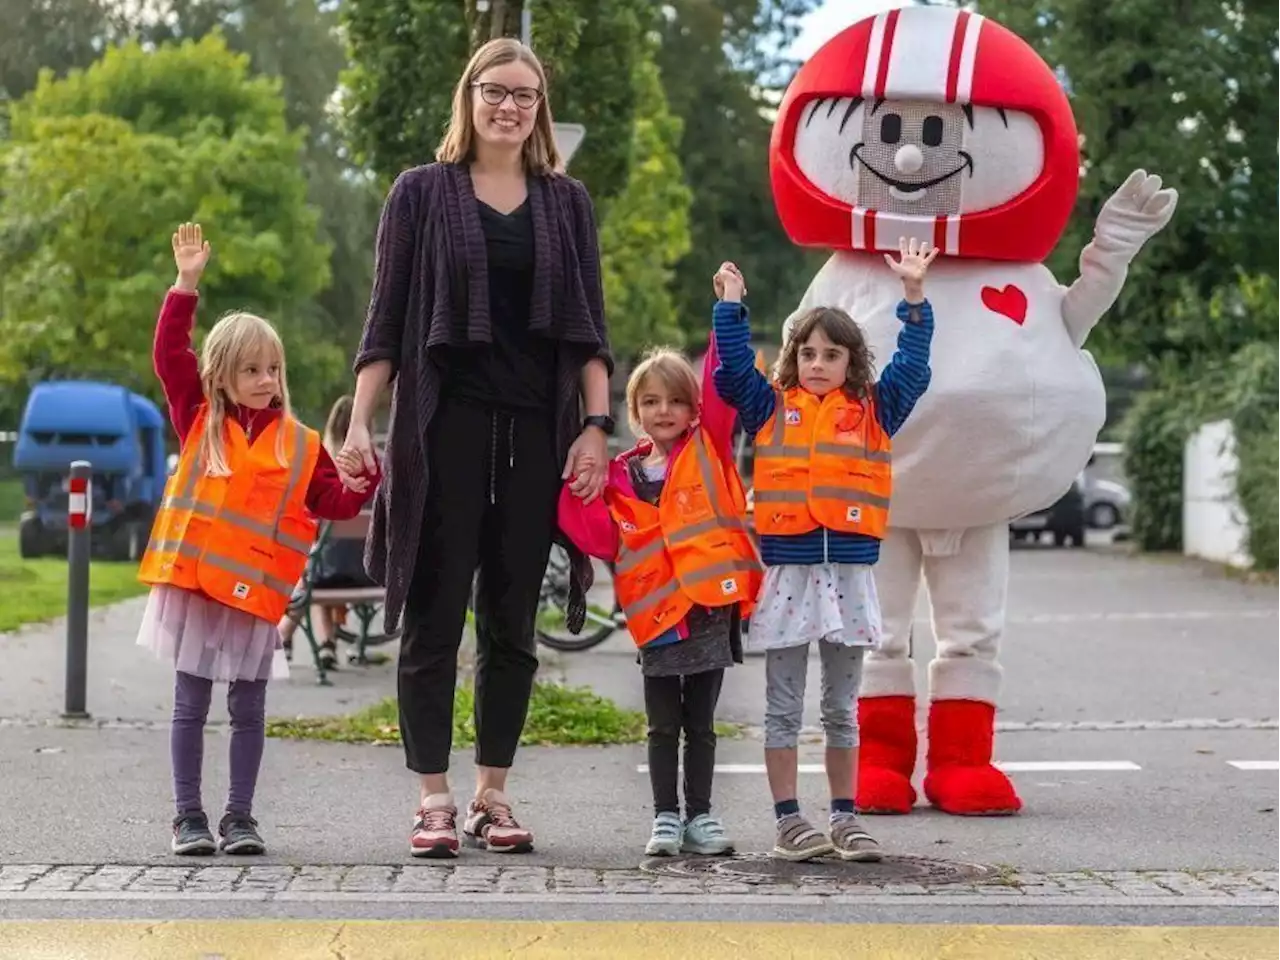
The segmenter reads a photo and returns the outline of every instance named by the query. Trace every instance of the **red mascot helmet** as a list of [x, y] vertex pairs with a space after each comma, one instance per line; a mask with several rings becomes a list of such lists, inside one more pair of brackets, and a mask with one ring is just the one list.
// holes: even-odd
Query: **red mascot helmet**
[[[1078, 192], [1079, 154], [1077, 131], [1069, 102], [1052, 70], [1025, 41], [998, 24], [970, 11], [931, 6], [896, 9], [856, 23], [826, 43], [799, 71], [782, 99], [769, 147], [771, 182], [776, 209], [791, 240], [799, 245], [848, 250], [896, 250], [901, 235], [929, 238], [949, 256], [1031, 262], [1043, 261], [1058, 241], [1071, 213]], [[1036, 158], [1022, 160], [1033, 164], [1026, 188], [986, 209], [933, 210], [929, 215], [886, 209], [893, 204], [847, 202], [816, 186], [797, 161], [796, 140], [807, 104], [815, 103], [808, 120], [820, 110], [816, 101], [839, 103], [843, 98], [851, 103], [844, 120], [864, 101], [873, 114], [883, 101], [938, 103], [966, 111], [972, 129], [974, 108], [996, 109], [1008, 128], [1007, 111], [1017, 111], [1034, 121], [1043, 155], [1036, 175]], [[920, 167], [918, 150], [906, 169]], [[879, 178], [910, 189], [917, 184]], [[974, 164], [962, 150], [971, 179]]]

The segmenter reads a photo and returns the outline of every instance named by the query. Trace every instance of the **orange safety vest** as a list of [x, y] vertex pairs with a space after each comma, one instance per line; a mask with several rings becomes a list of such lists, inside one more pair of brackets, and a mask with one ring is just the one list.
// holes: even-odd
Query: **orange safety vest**
[[637, 646], [644, 645], [680, 623], [693, 606], [719, 607], [737, 603], [743, 617], [750, 614], [764, 573], [746, 526], [745, 492], [735, 469], [724, 464], [704, 431], [699, 427], [670, 465], [659, 502], [655, 505], [608, 488], [604, 498], [620, 534], [614, 581], [615, 596], [626, 614], [628, 627]]
[[878, 421], [874, 402], [850, 398], [842, 389], [819, 398], [798, 387], [778, 392], [774, 415], [756, 435], [754, 471], [754, 522], [760, 535], [798, 535], [823, 527], [837, 532], [853, 533], [883, 539], [887, 528], [892, 482], [891, 439]]
[[[241, 425], [226, 417], [224, 435], [230, 477], [208, 476], [201, 452], [201, 440], [207, 425], [207, 407], [201, 408], [183, 447], [176, 473], [170, 477], [139, 572], [141, 582], [201, 591], [215, 601], [275, 624], [284, 614], [295, 586], [304, 569], [318, 524], [305, 508], [305, 496], [322, 445], [318, 433], [291, 419], [276, 418], [251, 445]], [[281, 466], [276, 457], [278, 431], [284, 431], [283, 448], [287, 453], [288, 466]]]

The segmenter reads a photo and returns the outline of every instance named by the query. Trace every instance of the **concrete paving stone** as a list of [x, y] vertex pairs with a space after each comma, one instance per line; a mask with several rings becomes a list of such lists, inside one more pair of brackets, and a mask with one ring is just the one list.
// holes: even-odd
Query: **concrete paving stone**
[[387, 866], [360, 865], [352, 867], [341, 879], [340, 889], [345, 892], [389, 892], [393, 887], [398, 868]]
[[228, 893], [234, 891], [245, 873], [245, 868], [237, 866], [213, 866], [197, 868], [183, 888], [184, 892], [205, 893]]
[[96, 870], [97, 866], [71, 865], [63, 865], [45, 873], [37, 878], [28, 888], [43, 891], [70, 891], [84, 878]]
[[108, 865], [103, 866], [85, 877], [75, 888], [77, 892], [119, 892], [125, 890], [143, 871], [145, 867], [130, 865]]
[[319, 866], [314, 865], [301, 867], [288, 885], [289, 892], [331, 892], [340, 889], [349, 868], [342, 866]]
[[127, 889], [132, 892], [178, 892], [184, 889], [188, 880], [198, 868], [190, 866], [179, 867], [167, 866], [147, 868], [134, 879]]
[[239, 890], [243, 892], [266, 893], [277, 893], [286, 890], [298, 871], [293, 867], [271, 866], [249, 866], [239, 884]]
[[894, 883], [884, 885], [883, 892], [898, 895], [926, 895], [930, 892], [928, 888], [920, 884], [908, 883]]
[[1180, 871], [1160, 871], [1147, 874], [1147, 878], [1154, 883], [1166, 888], [1181, 896], [1196, 897], [1211, 895], [1216, 891], [1212, 888], [1200, 881], [1195, 875]]
[[406, 865], [395, 879], [392, 891], [396, 893], [444, 893], [445, 883], [450, 873], [450, 868], [442, 865]]
[[28, 888], [33, 881], [54, 869], [52, 865], [21, 865], [0, 865], [0, 892], [17, 892]]
[[1280, 875], [1275, 871], [1259, 871], [1248, 874], [1250, 880], [1255, 884], [1266, 890], [1275, 892], [1280, 890]]
[[579, 892], [590, 892], [599, 891], [602, 887], [601, 872], [593, 869], [554, 867], [552, 871], [552, 878], [553, 888], [558, 891]]

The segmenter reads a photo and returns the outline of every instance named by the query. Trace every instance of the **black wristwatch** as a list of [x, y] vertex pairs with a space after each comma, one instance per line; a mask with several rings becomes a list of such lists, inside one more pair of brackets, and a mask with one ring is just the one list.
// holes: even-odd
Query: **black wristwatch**
[[608, 415], [594, 415], [585, 417], [583, 424], [583, 429], [590, 427], [597, 427], [607, 436], [613, 436], [615, 432], [616, 426], [614, 419]]

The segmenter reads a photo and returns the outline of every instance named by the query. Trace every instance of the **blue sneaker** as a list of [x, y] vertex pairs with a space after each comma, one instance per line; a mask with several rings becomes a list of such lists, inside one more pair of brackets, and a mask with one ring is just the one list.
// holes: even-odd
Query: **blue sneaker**
[[721, 822], [709, 814], [700, 814], [684, 825], [684, 837], [682, 845], [682, 852], [710, 856], [733, 854], [735, 848], [732, 840], [728, 838]]
[[176, 817], [173, 822], [173, 836], [170, 849], [176, 854], [185, 856], [214, 854], [217, 846], [209, 827], [207, 816], [202, 812], [194, 812]]
[[654, 818], [651, 837], [646, 846], [645, 851], [646, 856], [674, 856], [680, 852], [684, 836], [685, 828], [677, 813], [661, 812]]

